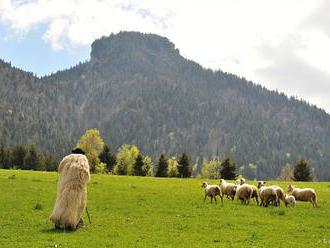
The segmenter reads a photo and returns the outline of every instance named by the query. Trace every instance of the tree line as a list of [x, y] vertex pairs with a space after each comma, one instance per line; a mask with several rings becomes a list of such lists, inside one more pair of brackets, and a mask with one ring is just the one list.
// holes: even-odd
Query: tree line
[[[251, 180], [257, 179], [257, 166], [251, 164], [237, 168], [236, 164], [231, 158], [227, 157], [221, 160], [218, 158], [208, 160], [204, 158], [200, 170], [197, 163], [192, 164], [188, 155], [184, 151], [179, 157], [171, 156], [167, 157], [165, 154], [161, 154], [155, 166], [150, 156], [141, 153], [138, 147], [134, 145], [124, 144], [118, 148], [117, 154], [113, 152], [110, 145], [105, 144], [98, 129], [90, 129], [78, 140], [76, 147], [84, 150], [89, 161], [90, 167], [92, 173], [108, 173], [118, 175], [145, 176], [166, 177], [178, 177], [182, 178], [199, 177], [211, 179], [218, 179], [223, 178], [229, 180], [235, 180], [239, 175]], [[44, 154], [34, 145], [27, 147], [22, 145], [18, 145], [8, 149], [3, 145], [0, 146], [0, 168], [7, 169], [40, 170], [53, 171], [57, 170], [57, 163], [51, 155]], [[280, 180], [291, 181], [311, 181], [314, 179], [311, 167], [306, 160], [300, 159], [294, 167], [288, 164], [282, 166]]]
[[26, 146], [22, 145], [18, 145], [8, 148], [1, 144], [0, 147], [0, 169], [13, 169], [32, 170], [36, 170], [53, 171], [57, 169], [57, 162], [51, 154], [44, 153], [37, 149], [36, 145]]

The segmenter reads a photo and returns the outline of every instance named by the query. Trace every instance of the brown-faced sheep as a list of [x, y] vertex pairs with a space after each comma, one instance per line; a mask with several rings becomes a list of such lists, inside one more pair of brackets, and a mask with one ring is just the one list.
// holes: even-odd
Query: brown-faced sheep
[[232, 183], [227, 183], [226, 180], [222, 179], [220, 179], [220, 187], [222, 191], [223, 194], [226, 195], [232, 199], [233, 202], [236, 193], [237, 185]]
[[57, 187], [57, 197], [53, 211], [49, 219], [54, 223], [56, 228], [67, 228], [74, 229], [78, 227], [82, 222], [81, 216], [83, 212], [86, 207], [87, 201], [87, 184], [90, 179], [90, 175], [89, 164], [87, 159], [85, 155], [79, 154], [72, 154], [63, 158], [58, 168], [59, 176]]
[[267, 186], [263, 185], [267, 182], [261, 181], [258, 182], [258, 187], [260, 190], [260, 197], [261, 201], [260, 206], [262, 206], [266, 207], [272, 202], [277, 206], [278, 201], [278, 197], [276, 191], [276, 189], [272, 186]]
[[287, 195], [286, 194], [285, 199], [284, 203], [285, 201], [285, 206], [287, 207], [289, 206], [294, 208], [296, 204], [296, 201], [294, 196], [292, 195]]
[[292, 185], [289, 185], [288, 188], [288, 192], [292, 195], [294, 196], [296, 201], [308, 201], [312, 204], [314, 208], [319, 206], [317, 204], [317, 203], [315, 190], [311, 188], [302, 188], [304, 189], [297, 188]]
[[220, 187], [217, 185], [210, 185], [206, 182], [203, 182], [201, 186], [203, 188], [204, 188], [205, 193], [204, 202], [205, 202], [207, 196], [211, 198], [211, 204], [213, 201], [213, 197], [215, 201], [216, 204], [217, 202], [216, 195], [220, 196], [222, 205], [223, 205], [223, 194]]
[[249, 204], [251, 198], [253, 193], [253, 187], [251, 185], [247, 184], [242, 184], [244, 185], [240, 185], [237, 187], [236, 194], [237, 199], [241, 201], [242, 204]]

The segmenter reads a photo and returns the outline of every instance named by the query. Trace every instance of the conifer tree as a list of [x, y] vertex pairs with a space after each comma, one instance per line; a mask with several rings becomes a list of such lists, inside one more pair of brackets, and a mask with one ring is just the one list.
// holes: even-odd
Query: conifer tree
[[133, 170], [132, 174], [135, 176], [143, 176], [144, 172], [143, 170], [144, 168], [144, 164], [143, 157], [140, 153], [137, 157], [133, 166]]
[[185, 178], [191, 177], [191, 166], [189, 160], [189, 159], [186, 153], [183, 153], [181, 157], [179, 158], [178, 165], [179, 176]]
[[11, 156], [12, 158], [12, 167], [22, 169], [28, 169], [25, 164], [25, 159], [27, 152], [26, 148], [25, 147], [21, 145], [16, 145], [12, 150]]
[[109, 146], [105, 144], [102, 151], [99, 156], [100, 161], [106, 165], [107, 169], [108, 172], [112, 172], [114, 167], [116, 163], [116, 158], [115, 154], [113, 154], [111, 149], [110, 146]]
[[157, 170], [156, 177], [167, 177], [167, 175], [168, 165], [167, 160], [163, 154], [162, 153], [159, 159], [158, 166]]
[[3, 169], [9, 169], [11, 167], [10, 162], [10, 154], [9, 149], [8, 151], [2, 143], [0, 146], [0, 168]]
[[234, 160], [233, 162], [230, 158], [226, 158], [222, 161], [220, 169], [221, 178], [228, 180], [232, 180], [236, 178], [237, 177], [236, 170], [236, 166]]
[[313, 179], [313, 178], [310, 166], [309, 165], [306, 160], [302, 159], [298, 161], [294, 168], [293, 175], [294, 182], [295, 181], [312, 181]]
[[37, 170], [41, 167], [40, 162], [40, 157], [38, 153], [35, 145], [31, 145], [30, 149], [29, 150], [26, 155], [25, 159], [25, 163], [26, 169], [31, 170]]

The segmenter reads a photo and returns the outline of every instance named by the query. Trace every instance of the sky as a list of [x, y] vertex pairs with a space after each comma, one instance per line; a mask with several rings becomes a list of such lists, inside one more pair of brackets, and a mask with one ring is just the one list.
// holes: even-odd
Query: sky
[[174, 43], [184, 57], [194, 60], [207, 68], [229, 72], [245, 78], [273, 90], [277, 90], [291, 96], [303, 99], [324, 109], [330, 114], [330, 1], [326, 0], [177, 0], [162, 1], [158, 0], [0, 0], [0, 57], [15, 66], [34, 73], [40, 76], [73, 66], [78, 63], [89, 59], [91, 43], [98, 38], [122, 31], [136, 31], [159, 34], [168, 38]]

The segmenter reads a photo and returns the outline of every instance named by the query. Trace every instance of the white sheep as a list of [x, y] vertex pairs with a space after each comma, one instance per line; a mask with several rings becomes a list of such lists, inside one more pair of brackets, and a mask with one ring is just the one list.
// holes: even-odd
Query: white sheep
[[220, 187], [217, 185], [210, 185], [206, 182], [203, 182], [201, 186], [203, 188], [204, 188], [205, 193], [204, 202], [205, 202], [207, 196], [211, 198], [211, 204], [213, 201], [213, 197], [215, 201], [216, 204], [217, 202], [216, 195], [220, 196], [222, 205], [223, 205], [223, 194]]
[[221, 190], [224, 195], [227, 195], [228, 198], [229, 196], [232, 200], [233, 202], [236, 193], [237, 185], [232, 183], [227, 183], [225, 179], [220, 179], [220, 186]]
[[289, 206], [294, 208], [296, 204], [296, 201], [294, 196], [292, 195], [285, 195], [285, 199], [284, 203], [285, 201], [285, 206], [287, 207]]
[[257, 187], [253, 185], [251, 185], [253, 191], [252, 194], [251, 198], [255, 198], [257, 205], [259, 205], [259, 200], [258, 202], [259, 195]]
[[260, 206], [264, 206], [266, 207], [272, 202], [277, 206], [278, 201], [278, 197], [276, 191], [276, 189], [272, 186], [267, 186], [263, 185], [267, 182], [261, 181], [258, 182], [258, 187], [260, 191], [260, 197], [261, 201]]
[[288, 187], [288, 192], [292, 195], [294, 196], [296, 201], [308, 201], [312, 204], [314, 208], [319, 206], [317, 204], [317, 203], [315, 190], [311, 188], [302, 188], [304, 189], [297, 188], [290, 184]]
[[249, 204], [251, 198], [253, 193], [253, 187], [251, 185], [247, 184], [245, 184], [237, 186], [236, 195], [237, 199], [241, 201], [242, 204]]
[[277, 205], [280, 206], [280, 201], [281, 199], [284, 203], [285, 201], [285, 194], [284, 190], [279, 186], [275, 185], [273, 187], [275, 188], [277, 195], [278, 198]]

